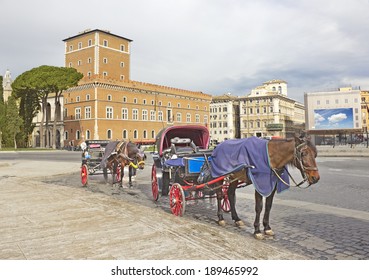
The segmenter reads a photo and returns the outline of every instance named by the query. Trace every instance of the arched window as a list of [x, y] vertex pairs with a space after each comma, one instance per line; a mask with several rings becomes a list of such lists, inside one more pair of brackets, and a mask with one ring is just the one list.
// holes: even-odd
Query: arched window
[[78, 129], [76, 132], [76, 140], [79, 140], [80, 138], [80, 132]]
[[122, 137], [124, 139], [128, 139], [128, 134], [127, 130], [123, 130]]
[[109, 129], [107, 131], [107, 139], [112, 139], [112, 131], [113, 130]]
[[136, 139], [138, 139], [138, 131], [136, 130], [134, 130], [134, 134], [133, 138]]
[[90, 138], [90, 130], [86, 130], [86, 140], [89, 140]]
[[147, 132], [145, 129], [143, 132], [143, 138], [146, 139], [147, 139]]

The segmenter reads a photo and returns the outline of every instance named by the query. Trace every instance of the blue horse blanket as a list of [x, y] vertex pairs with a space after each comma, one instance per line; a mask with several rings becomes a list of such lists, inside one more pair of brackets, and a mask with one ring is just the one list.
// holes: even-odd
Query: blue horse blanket
[[[251, 180], [255, 188], [262, 196], [267, 197], [271, 194], [275, 186], [277, 187], [277, 191], [278, 193], [289, 188], [289, 186], [284, 184], [273, 172], [270, 166], [268, 151], [268, 140], [258, 138], [253, 136], [253, 137], [242, 139], [233, 139], [224, 141], [216, 147], [212, 154], [211, 169], [213, 179], [230, 173], [238, 168], [242, 165], [246, 164], [255, 167], [247, 169], [247, 175]], [[285, 170], [280, 177], [289, 185], [289, 178], [288, 174]]]

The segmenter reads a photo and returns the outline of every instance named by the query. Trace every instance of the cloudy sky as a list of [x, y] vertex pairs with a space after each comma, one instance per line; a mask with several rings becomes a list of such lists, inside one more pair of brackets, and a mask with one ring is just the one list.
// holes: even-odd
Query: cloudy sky
[[359, 86], [363, 89], [369, 89], [369, 0], [147, 0], [31, 0], [0, 0], [1, 13], [0, 75], [4, 75], [6, 70], [10, 70], [13, 78], [30, 69], [42, 65], [64, 66], [64, 44], [62, 40], [86, 29], [103, 29], [133, 40], [131, 52], [131, 79], [139, 81], [204, 92], [215, 95], [230, 92], [234, 95], [246, 95], [255, 87], [268, 80], [281, 79], [288, 82], [288, 97], [303, 102], [304, 92], [331, 89], [346, 85]]

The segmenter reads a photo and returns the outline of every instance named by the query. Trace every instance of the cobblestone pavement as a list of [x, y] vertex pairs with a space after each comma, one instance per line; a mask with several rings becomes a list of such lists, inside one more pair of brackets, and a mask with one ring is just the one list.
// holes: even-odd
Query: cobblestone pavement
[[[225, 215], [227, 224], [223, 229], [216, 224], [216, 203], [215, 199], [188, 201], [184, 217], [178, 218], [170, 215], [168, 197], [161, 197], [157, 203], [152, 200], [150, 174], [150, 157], [145, 170], [138, 173], [133, 188], [119, 188], [115, 186], [104, 184], [100, 176], [91, 177], [89, 186], [85, 189], [81, 186], [77, 163], [70, 167], [70, 173], [64, 174], [38, 177], [43, 187], [49, 186], [50, 196], [46, 198], [37, 200], [43, 203], [47, 202], [52, 203], [54, 190], [56, 196], [59, 185], [67, 202], [72, 199], [65, 195], [70, 194], [81, 196], [85, 193], [86, 197], [78, 197], [72, 198], [73, 203], [85, 204], [91, 208], [91, 204], [88, 200], [93, 198], [92, 194], [99, 194], [99, 204], [91, 209], [92, 215], [99, 208], [109, 209], [109, 203], [117, 204], [121, 207], [128, 207], [127, 213], [120, 211], [123, 216], [134, 214], [151, 213], [143, 217], [137, 217], [140, 230], [144, 230], [141, 225], [161, 221], [159, 225], [151, 226], [149, 235], [145, 234], [145, 241], [140, 247], [141, 255], [147, 258], [183, 258], [180, 253], [172, 255], [171, 246], [180, 246], [176, 250], [183, 253], [196, 245], [202, 248], [203, 252], [194, 251], [186, 257], [193, 258], [241, 258], [264, 259], [268, 258], [289, 259], [345, 260], [350, 259], [358, 260], [369, 259], [369, 211], [352, 210], [320, 204], [286, 199], [282, 196], [276, 195], [271, 215], [271, 225], [276, 234], [275, 238], [269, 238], [262, 241], [258, 241], [252, 238], [254, 213], [253, 188], [250, 186], [237, 190], [237, 208], [240, 218], [246, 223], [246, 227], [238, 228], [233, 225], [229, 215]], [[8, 168], [6, 175], [0, 176], [0, 184], [22, 176], [17, 169], [3, 163], [0, 167], [4, 169]], [[137, 254], [125, 255], [117, 250], [108, 254], [104, 252], [98, 252], [98, 258], [137, 258]], [[150, 243], [162, 241], [152, 234], [161, 234], [167, 242], [160, 245], [156, 254], [147, 250]], [[84, 248], [78, 240], [88, 239], [86, 234], [80, 232], [71, 236], [75, 243]], [[106, 246], [108, 241], [102, 237], [104, 233], [97, 230], [96, 237], [101, 239], [99, 245]], [[77, 212], [81, 210], [85, 220], [90, 215], [87, 210], [82, 210], [78, 207]], [[10, 230], [2, 228], [0, 234], [4, 242], [4, 233], [11, 234]], [[135, 239], [124, 238], [119, 235], [119, 242], [131, 242]], [[2, 248], [13, 252], [13, 248], [5, 247], [13, 243], [3, 243]], [[181, 245], [174, 244], [172, 238], [184, 241]], [[227, 246], [222, 247], [218, 242], [227, 239]], [[117, 229], [107, 231], [110, 236], [117, 234]], [[18, 246], [26, 244], [33, 246], [31, 242], [19, 241]], [[244, 250], [237, 248], [237, 242], [243, 242]], [[129, 221], [128, 227], [135, 228], [135, 221]], [[32, 224], [33, 221], [22, 218], [26, 224]], [[77, 255], [71, 255], [70, 258], [80, 258], [84, 255]], [[112, 213], [108, 210], [109, 221], [113, 219]], [[55, 255], [59, 258], [66, 258], [62, 253]], [[58, 229], [59, 233], [65, 229], [65, 225]], [[27, 173], [27, 168], [23, 166], [23, 172]], [[63, 207], [60, 200], [57, 207]], [[67, 190], [73, 188], [77, 192]], [[21, 233], [17, 232], [17, 236], [21, 237]], [[227, 248], [234, 252], [226, 252]], [[9, 212], [4, 204], [2, 207]], [[124, 226], [118, 229], [124, 231]], [[187, 239], [188, 233], [192, 239]], [[231, 238], [236, 238], [232, 244]], [[212, 243], [215, 247], [212, 253]], [[126, 204], [118, 203], [120, 200]]]

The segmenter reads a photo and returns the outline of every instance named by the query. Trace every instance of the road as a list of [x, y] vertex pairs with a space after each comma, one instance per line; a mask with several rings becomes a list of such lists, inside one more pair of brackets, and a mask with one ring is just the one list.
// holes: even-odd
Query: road
[[[271, 225], [276, 234], [274, 238], [258, 242], [252, 238], [254, 213], [253, 188], [250, 186], [237, 190], [237, 209], [240, 217], [247, 225], [242, 228], [234, 227], [228, 214], [224, 216], [228, 224], [223, 228], [216, 225], [216, 200], [188, 201], [184, 217], [177, 219], [171, 216], [167, 197], [161, 197], [158, 202], [153, 202], [151, 196], [150, 175], [152, 160], [149, 155], [146, 169], [138, 172], [133, 188], [125, 188], [121, 189], [105, 184], [100, 176], [91, 176], [88, 189], [81, 187], [78, 169], [80, 158], [80, 152], [39, 152], [35, 154], [23, 152], [19, 153], [0, 153], [0, 168], [15, 167], [8, 168], [5, 175], [0, 172], [0, 182], [11, 182], [12, 178], [21, 178], [26, 169], [22, 165], [22, 170], [16, 170], [20, 160], [29, 161], [35, 160], [47, 162], [50, 168], [57, 165], [64, 166], [77, 166], [76, 171], [48, 176], [48, 170], [44, 170], [44, 176], [37, 175], [41, 184], [55, 191], [57, 185], [64, 193], [75, 192], [87, 198], [82, 198], [83, 203], [87, 203], [98, 193], [100, 201], [112, 198], [129, 204], [129, 211], [138, 215], [145, 211], [144, 217], [137, 216], [140, 225], [155, 221], [161, 221], [156, 225], [150, 225], [152, 230], [159, 230], [166, 238], [166, 246], [180, 246], [179, 254], [186, 253], [189, 258], [202, 258], [206, 259], [217, 258], [243, 258], [312, 259], [369, 259], [369, 238], [367, 232], [369, 225], [369, 211], [367, 206], [369, 199], [367, 167], [369, 163], [369, 157], [342, 158], [318, 157], [318, 162], [321, 178], [319, 183], [305, 189], [293, 188], [276, 196], [271, 215]], [[155, 259], [175, 258], [164, 244], [154, 254], [141, 248], [141, 258]], [[94, 258], [137, 258], [136, 249], [129, 252], [98, 255]], [[247, 247], [255, 251], [239, 248], [239, 242], [247, 242]], [[173, 236], [185, 243], [179, 245], [174, 245]], [[200, 246], [204, 252], [193, 251], [193, 245]], [[152, 236], [143, 235], [153, 242], [159, 242]], [[26, 258], [46, 257], [42, 255], [32, 256], [26, 254]], [[71, 254], [69, 258], [80, 258], [83, 256]], [[220, 240], [226, 240], [226, 244], [214, 244]], [[299, 178], [297, 171], [292, 171], [293, 176]], [[56, 258], [66, 258], [61, 252]], [[58, 201], [58, 207], [63, 207], [62, 202]], [[135, 228], [131, 220], [128, 226]], [[185, 237], [190, 233], [192, 238]], [[183, 258], [184, 254], [176, 257]], [[139, 211], [143, 206], [145, 210]], [[123, 216], [129, 215], [122, 212]], [[97, 210], [93, 207], [92, 212]]]

